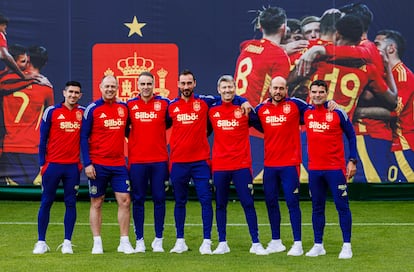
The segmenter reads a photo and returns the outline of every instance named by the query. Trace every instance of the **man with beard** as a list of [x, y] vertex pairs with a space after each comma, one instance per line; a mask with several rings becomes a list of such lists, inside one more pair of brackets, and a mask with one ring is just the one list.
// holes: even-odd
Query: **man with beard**
[[282, 185], [290, 215], [294, 241], [292, 248], [288, 251], [287, 255], [294, 256], [299, 256], [303, 254], [301, 238], [301, 213], [299, 205], [299, 174], [301, 159], [301, 144], [299, 130], [300, 120], [308, 106], [305, 102], [297, 98], [287, 98], [288, 87], [285, 78], [278, 76], [272, 79], [269, 89], [270, 99], [256, 107], [256, 112], [259, 119], [253, 123], [255, 128], [264, 133], [264, 168], [263, 181], [265, 198], [272, 235], [272, 239], [269, 243], [267, 249], [269, 253], [281, 252], [287, 250], [280, 238], [280, 226], [281, 218], [278, 198], [280, 185]]
[[[213, 217], [211, 184], [210, 183], [211, 174], [210, 169], [210, 149], [207, 136], [208, 109], [214, 102], [220, 100], [220, 96], [217, 99], [212, 96], [205, 96], [194, 94], [194, 90], [196, 86], [196, 81], [193, 73], [189, 70], [185, 70], [179, 74], [178, 87], [180, 91], [180, 96], [172, 101], [168, 109], [168, 113], [172, 120], [172, 128], [170, 142], [170, 160], [171, 166], [170, 176], [174, 192], [175, 204], [174, 213], [176, 229], [176, 241], [175, 246], [171, 249], [170, 253], [181, 253], [189, 250], [185, 242], [184, 235], [184, 228], [186, 213], [186, 205], [188, 196], [189, 182], [193, 181], [202, 210], [203, 232], [204, 239], [202, 244], [199, 249], [201, 254], [212, 254], [211, 247], [211, 233]], [[251, 106], [244, 99], [240, 97], [242, 106]]]

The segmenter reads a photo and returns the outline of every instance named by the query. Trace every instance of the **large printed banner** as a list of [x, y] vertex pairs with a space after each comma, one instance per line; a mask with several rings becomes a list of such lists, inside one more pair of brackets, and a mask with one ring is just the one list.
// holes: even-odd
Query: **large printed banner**
[[[19, 83], [18, 76], [8, 73], [4, 60], [0, 62], [0, 101], [0, 139], [2, 143], [0, 161], [0, 185], [41, 185], [41, 177], [38, 163], [39, 125], [42, 114], [47, 107], [63, 100], [62, 91], [66, 81], [75, 80], [82, 82], [83, 96], [80, 103], [86, 106], [100, 97], [99, 83], [104, 75], [114, 75], [119, 83], [118, 97], [124, 101], [138, 95], [137, 80], [140, 73], [147, 70], [155, 76], [155, 92], [171, 99], [178, 95], [177, 80], [180, 69], [189, 69], [194, 72], [197, 82], [196, 93], [217, 95], [217, 79], [224, 74], [233, 75], [237, 69], [236, 62], [240, 53], [240, 44], [246, 40], [262, 38], [262, 33], [254, 28], [255, 19], [261, 10], [269, 6], [279, 6], [285, 9], [288, 18], [302, 19], [310, 15], [321, 17], [326, 9], [342, 7], [350, 1], [306, 1], [302, 0], [282, 1], [235, 1], [145, 0], [141, 1], [127, 0], [114, 4], [111, 0], [91, 1], [64, 0], [60, 1], [2, 0], [0, 4], [0, 13], [10, 19], [7, 28], [0, 28], [6, 46], [0, 41], [0, 45], [16, 55], [18, 45], [41, 48], [48, 61], [40, 71], [54, 86], [31, 84], [19, 90], [11, 90]], [[366, 72], [367, 66], [361, 65], [358, 72], [351, 72], [334, 63], [326, 73], [313, 76], [327, 80], [332, 97], [348, 114], [353, 119], [357, 137], [358, 159], [357, 174], [351, 182], [360, 183], [397, 183], [414, 182], [414, 148], [412, 143], [414, 136], [414, 86], [405, 84], [399, 91], [397, 108], [389, 110], [391, 117], [355, 117], [355, 108], [350, 107], [351, 103], [357, 105], [360, 99], [358, 88], [363, 87], [358, 75]], [[401, 62], [395, 65], [393, 75], [396, 82], [409, 82], [409, 69], [414, 67], [413, 36], [410, 20], [414, 5], [412, 1], [405, 0], [396, 5], [390, 1], [371, 1], [364, 1], [374, 15], [368, 34], [368, 39], [374, 40], [378, 31], [388, 29], [400, 31], [406, 41], [406, 49]], [[263, 157], [263, 136], [252, 129], [251, 137], [253, 168], [256, 183], [262, 183]], [[307, 166], [306, 135], [302, 133], [302, 149], [301, 182], [307, 183]], [[289, 94], [306, 99], [301, 90], [294, 85]], [[382, 101], [363, 105], [383, 111]], [[260, 89], [257, 102], [266, 98], [266, 89]], [[82, 173], [81, 184], [87, 184], [86, 176]], [[24, 59], [17, 59], [21, 65], [25, 65]], [[77, 147], [77, 143], [62, 143]]]

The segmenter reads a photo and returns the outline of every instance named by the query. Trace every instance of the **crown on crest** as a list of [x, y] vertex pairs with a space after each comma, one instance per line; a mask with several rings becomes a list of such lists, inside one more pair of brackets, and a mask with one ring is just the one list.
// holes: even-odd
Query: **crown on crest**
[[129, 57], [124, 59], [120, 59], [117, 63], [117, 67], [123, 74], [124, 75], [138, 75], [145, 71], [151, 71], [154, 67], [154, 62], [150, 59], [146, 59], [142, 57], [138, 57], [136, 52], [134, 52], [134, 56]]

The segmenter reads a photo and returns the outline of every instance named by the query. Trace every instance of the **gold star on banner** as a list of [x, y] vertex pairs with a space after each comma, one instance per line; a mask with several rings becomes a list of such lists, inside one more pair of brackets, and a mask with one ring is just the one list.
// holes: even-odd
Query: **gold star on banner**
[[124, 23], [124, 25], [128, 27], [130, 30], [128, 36], [129, 37], [136, 33], [138, 35], [142, 37], [143, 36], [141, 30], [146, 24], [147, 23], [139, 23], [136, 16], [134, 16], [133, 19], [132, 23]]

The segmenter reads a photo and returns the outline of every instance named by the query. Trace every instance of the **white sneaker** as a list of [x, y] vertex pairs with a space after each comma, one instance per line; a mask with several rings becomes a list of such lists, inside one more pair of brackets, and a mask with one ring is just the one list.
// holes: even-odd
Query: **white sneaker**
[[326, 253], [325, 248], [324, 250], [323, 244], [314, 244], [314, 245], [306, 254], [306, 256], [311, 257], [316, 257], [321, 255], [325, 255]]
[[199, 252], [203, 255], [212, 254], [211, 245], [212, 243], [210, 239], [204, 239], [199, 249]]
[[151, 246], [153, 250], [153, 252], [164, 252], [163, 245], [163, 238], [158, 238], [156, 236], [151, 244]]
[[102, 242], [101, 240], [99, 241], [94, 241], [93, 247], [92, 250], [92, 254], [103, 254], [103, 249]]
[[185, 242], [185, 239], [183, 238], [178, 238], [174, 246], [170, 251], [170, 253], [182, 253], [186, 251], [188, 251], [188, 247]]
[[117, 249], [118, 252], [122, 252], [126, 254], [131, 254], [135, 253], [135, 251], [130, 242], [128, 241], [121, 241]]
[[134, 251], [136, 252], [134, 253], [145, 253], [146, 249], [143, 237], [142, 239], [136, 240], [136, 247]]
[[268, 255], [269, 253], [268, 251], [264, 249], [261, 243], [252, 243], [252, 245], [249, 252], [253, 254], [260, 255]]
[[43, 254], [49, 251], [50, 251], [50, 249], [46, 243], [45, 241], [38, 241], [35, 245], [35, 246], [33, 250], [33, 254]]
[[350, 243], [344, 243], [342, 247], [342, 249], [338, 257], [340, 259], [348, 259], [352, 258], [353, 255], [351, 245]]
[[61, 250], [62, 254], [73, 254], [73, 252], [72, 245], [70, 240], [64, 239], [64, 242], [60, 245], [58, 246], [58, 250], [61, 246]]
[[303, 251], [302, 242], [300, 241], [295, 241], [291, 248], [288, 252], [287, 255], [290, 256], [299, 256], [303, 255], [304, 252]]
[[275, 253], [282, 252], [286, 250], [286, 247], [283, 245], [281, 240], [279, 239], [275, 240], [272, 240], [269, 242], [267, 247], [266, 250], [269, 254], [271, 253]]
[[222, 242], [219, 242], [218, 246], [217, 247], [212, 253], [213, 254], [225, 254], [230, 252], [230, 249], [226, 241]]

